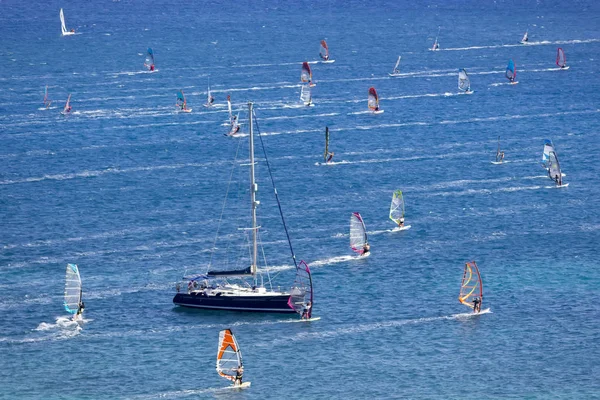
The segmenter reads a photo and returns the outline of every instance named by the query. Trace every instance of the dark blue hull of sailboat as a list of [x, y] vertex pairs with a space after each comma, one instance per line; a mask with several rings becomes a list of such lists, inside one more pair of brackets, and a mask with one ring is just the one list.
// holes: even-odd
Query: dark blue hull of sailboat
[[295, 310], [291, 308], [288, 304], [289, 295], [257, 296], [206, 296], [201, 294], [191, 293], [177, 293], [173, 299], [173, 303], [180, 306], [203, 309], [226, 310], [236, 311], [257, 312], [280, 313], [295, 313]]

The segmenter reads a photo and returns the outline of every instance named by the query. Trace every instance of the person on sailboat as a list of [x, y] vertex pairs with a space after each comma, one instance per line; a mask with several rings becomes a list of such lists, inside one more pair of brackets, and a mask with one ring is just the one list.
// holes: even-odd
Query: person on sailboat
[[308, 301], [304, 306], [302, 314], [301, 319], [310, 319], [312, 305], [310, 301]]
[[369, 243], [365, 243], [365, 244], [363, 248], [363, 252], [362, 254], [363, 256], [367, 255], [370, 251], [370, 247]]
[[480, 312], [481, 310], [481, 300], [477, 297], [476, 296], [473, 300], [473, 312], [476, 313]]
[[334, 152], [328, 152], [328, 157], [326, 161], [326, 163], [327, 163], [331, 162], [334, 155]]

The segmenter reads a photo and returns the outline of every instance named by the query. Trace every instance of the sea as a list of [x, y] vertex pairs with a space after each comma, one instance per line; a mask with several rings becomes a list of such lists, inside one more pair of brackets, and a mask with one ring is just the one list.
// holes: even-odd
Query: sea
[[[8, 399], [568, 399], [600, 399], [600, 184], [600, 163], [600, 3], [596, 1], [436, 0], [422, 2], [345, 0], [301, 1], [253, 0], [219, 1], [7, 1], [0, 2], [0, 399]], [[281, 288], [290, 288], [296, 274], [266, 166], [268, 160], [295, 255], [310, 265], [314, 286], [313, 322], [298, 322], [300, 316], [193, 310], [173, 305], [176, 284], [186, 275], [206, 272], [221, 238], [245, 233], [226, 221], [237, 218], [251, 224], [247, 185], [238, 204], [226, 205], [236, 153], [248, 147], [248, 101], [254, 104], [261, 252], [269, 266], [262, 278]], [[234, 391], [215, 369], [219, 330], [233, 330], [242, 351], [247, 389]], [[82, 326], [69, 322], [63, 303], [66, 263], [79, 265], [86, 309]], [[458, 300], [464, 264], [475, 260], [482, 275], [484, 315], [473, 316]], [[349, 246], [350, 215], [359, 211], [366, 224], [372, 256], [358, 259]], [[557, 188], [541, 164], [545, 138], [553, 141], [568, 188]], [[393, 191], [403, 190], [408, 230], [396, 233], [388, 214]], [[304, 60], [312, 67], [314, 108], [300, 105], [300, 72]], [[243, 125], [239, 137], [227, 137], [227, 95]], [[382, 114], [372, 114], [366, 106], [369, 87], [377, 88]], [[470, 76], [472, 95], [458, 92], [458, 70], [464, 68]], [[509, 85], [504, 73], [510, 58], [516, 63], [518, 85]], [[326, 40], [334, 63], [319, 63], [320, 40]], [[329, 151], [335, 152], [331, 165], [324, 165], [325, 127], [330, 131]], [[179, 113], [174, 105], [182, 89], [192, 113]], [[570, 69], [560, 71], [555, 62], [558, 47], [564, 50]], [[154, 50], [156, 72], [143, 68], [148, 46]], [[76, 34], [61, 37], [59, 9]], [[498, 146], [505, 152], [505, 164], [493, 165]], [[400, 55], [400, 77], [388, 76]], [[60, 115], [70, 93], [72, 113]], [[209, 83], [215, 104], [205, 108]], [[45, 110], [43, 100], [46, 84], [51, 105]], [[440, 51], [429, 51], [437, 36]], [[529, 43], [518, 43], [527, 31]]]

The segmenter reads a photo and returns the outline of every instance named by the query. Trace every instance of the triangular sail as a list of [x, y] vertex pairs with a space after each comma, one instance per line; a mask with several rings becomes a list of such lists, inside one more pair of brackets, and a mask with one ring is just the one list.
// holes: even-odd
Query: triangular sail
[[187, 108], [187, 103], [184, 94], [182, 90], [180, 90], [177, 94], [177, 106], [179, 106], [182, 110]]
[[499, 142], [500, 137], [498, 135], [498, 141], [496, 157], [496, 162], [498, 162], [502, 161], [502, 154], [500, 148], [500, 140]]
[[369, 88], [368, 97], [368, 108], [371, 110], [375, 111], [379, 109], [379, 100], [377, 92], [374, 87], [370, 87], [372, 88]]
[[60, 11], [61, 31], [63, 35], [64, 35], [68, 33], [67, 29], [66, 28], [64, 15], [62, 7], [60, 10]]
[[526, 31], [521, 41], [522, 42], [527, 42], [528, 40], [528, 31]]
[[304, 318], [310, 319], [312, 315], [313, 299], [313, 293], [312, 278], [310, 270], [307, 264], [303, 261], [301, 261], [296, 270], [296, 278], [290, 292], [290, 297], [288, 301], [288, 305]]
[[216, 369], [220, 376], [235, 382], [236, 376], [240, 376], [243, 371], [242, 355], [235, 337], [230, 329], [226, 329], [221, 331], [220, 332], [216, 365]]
[[72, 314], [76, 314], [78, 310], [82, 295], [82, 288], [80, 274], [78, 268], [76, 264], [67, 264], [65, 281], [64, 304], [66, 311]]
[[558, 48], [557, 51], [556, 63], [560, 68], [564, 68], [566, 65], [566, 57], [564, 52], [562, 48]]
[[214, 97], [212, 95], [210, 87], [210, 80], [208, 80], [207, 97], [207, 106], [211, 106], [214, 101]]
[[465, 69], [461, 69], [459, 70], [458, 79], [458, 87], [461, 91], [465, 91], [466, 92], [470, 90], [470, 80], [467, 73]]
[[227, 101], [229, 117], [230, 122], [233, 123], [233, 118], [231, 102], [230, 95], [227, 96]]
[[70, 104], [71, 94], [69, 94], [69, 95], [63, 110], [63, 113], [67, 113], [70, 112], [71, 107]]
[[359, 212], [355, 212], [351, 214], [350, 227], [350, 246], [353, 251], [361, 255], [364, 253], [364, 248], [368, 241], [366, 229], [363, 220]]
[[327, 44], [325, 40], [321, 40], [320, 45], [320, 50], [319, 54], [321, 58], [325, 61], [328, 61], [329, 59], [329, 52]]
[[302, 66], [301, 75], [301, 82], [305, 82], [303, 83], [309, 82], [309, 84], [312, 80], [312, 74], [311, 69], [308, 63], [309, 62], [303, 62]]
[[328, 151], [329, 145], [329, 131], [328, 127], [326, 127], [325, 136], [325, 144], [324, 159], [326, 163], [329, 153], [329, 149]]
[[397, 224], [398, 224], [403, 220], [405, 212], [405, 208], [404, 204], [403, 195], [401, 190], [396, 190], [393, 195], [390, 207], [389, 218]]
[[304, 104], [305, 105], [309, 105], [313, 102], [312, 101], [311, 89], [309, 85], [302, 85], [300, 98]]
[[510, 80], [511, 82], [515, 80], [517, 71], [516, 70], [516, 66], [513, 60], [511, 59], [510, 59], [507, 66], [505, 74], [506, 78]]
[[144, 65], [148, 68], [146, 69], [152, 70], [154, 66], [155, 62], [154, 55], [152, 48], [148, 48]]
[[399, 56], [392, 72], [393, 74], [397, 74], [400, 73], [399, 67], [401, 60], [401, 56]]
[[558, 158], [556, 153], [553, 149], [549, 154], [549, 158], [548, 171], [549, 177], [559, 185], [562, 185], [562, 174]]
[[552, 141], [548, 139], [545, 139], [544, 142], [542, 161], [545, 167], [548, 168], [549, 166], [549, 162], [550, 152], [554, 151], [554, 147]]
[[478, 298], [482, 302], [483, 293], [482, 280], [477, 266], [474, 260], [471, 262], [467, 262], [465, 265], [459, 296], [459, 301], [473, 310], [474, 306], [473, 299]]
[[438, 50], [439, 48], [439, 44], [438, 39], [441, 29], [441, 27], [438, 27], [438, 32], [435, 39], [434, 43], [432, 47], [432, 50]]

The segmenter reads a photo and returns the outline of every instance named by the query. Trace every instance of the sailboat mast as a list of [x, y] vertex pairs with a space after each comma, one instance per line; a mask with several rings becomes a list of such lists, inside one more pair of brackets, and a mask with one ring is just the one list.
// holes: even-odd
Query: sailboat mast
[[251, 272], [256, 280], [257, 264], [257, 256], [258, 252], [257, 239], [258, 232], [256, 214], [256, 209], [259, 203], [256, 199], [257, 185], [255, 181], [255, 169], [254, 148], [253, 125], [253, 102], [248, 102], [249, 112], [249, 145], [250, 167], [250, 180], [251, 184], [250, 188], [252, 220], [252, 233], [253, 237], [252, 258]]

